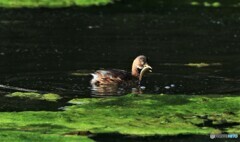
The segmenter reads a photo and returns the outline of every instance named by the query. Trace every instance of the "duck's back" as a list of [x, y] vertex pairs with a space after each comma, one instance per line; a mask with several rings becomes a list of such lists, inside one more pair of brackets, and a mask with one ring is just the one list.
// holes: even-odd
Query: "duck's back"
[[116, 69], [113, 69], [109, 70], [99, 70], [92, 74], [91, 74], [93, 77], [92, 81], [91, 79], [91, 84], [94, 85], [100, 85], [115, 84], [119, 84], [127, 82], [133, 79], [132, 74], [128, 72], [123, 70]]

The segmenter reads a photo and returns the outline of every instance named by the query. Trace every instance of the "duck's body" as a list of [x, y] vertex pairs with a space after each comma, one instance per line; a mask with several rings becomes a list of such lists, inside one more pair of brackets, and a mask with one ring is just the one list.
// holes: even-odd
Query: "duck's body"
[[131, 75], [132, 74], [128, 72], [123, 70], [116, 69], [113, 69], [109, 70], [97, 70], [93, 75], [92, 73], [93, 79], [91, 80], [91, 84], [97, 85], [101, 85], [116, 84], [123, 84], [133, 80], [135, 78]]
[[92, 81], [91, 79], [91, 84], [94, 85], [98, 86], [103, 85], [111, 85], [128, 84], [132, 84], [132, 83], [137, 81], [141, 81], [143, 74], [147, 71], [141, 72], [144, 68], [148, 68], [149, 70], [153, 69], [147, 64], [147, 60], [145, 56], [141, 55], [140, 54], [133, 62], [132, 67], [132, 71], [131, 73], [126, 71], [117, 69], [105, 70], [97, 70], [95, 73], [91, 74], [93, 77]]

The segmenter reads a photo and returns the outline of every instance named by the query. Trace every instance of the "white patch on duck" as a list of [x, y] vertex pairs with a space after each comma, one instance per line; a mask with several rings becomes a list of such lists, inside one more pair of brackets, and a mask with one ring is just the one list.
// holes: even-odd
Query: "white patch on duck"
[[95, 84], [97, 82], [98, 78], [99, 78], [97, 74], [91, 73], [91, 74], [93, 77], [92, 81], [91, 79], [91, 84]]

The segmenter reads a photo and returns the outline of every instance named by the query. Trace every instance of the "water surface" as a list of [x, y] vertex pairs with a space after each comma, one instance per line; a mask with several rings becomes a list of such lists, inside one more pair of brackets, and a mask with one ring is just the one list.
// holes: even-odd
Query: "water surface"
[[[30, 108], [34, 110], [49, 109], [55, 109], [63, 105], [67, 100], [77, 97], [97, 97], [99, 94], [92, 90], [89, 82], [92, 77], [88, 74], [102, 68], [116, 68], [130, 71], [132, 60], [138, 55], [143, 54], [151, 58], [149, 63], [153, 68], [153, 73], [147, 75], [144, 80], [144, 86], [147, 88], [142, 92], [157, 94], [163, 93], [172, 94], [238, 94], [240, 91], [240, 69], [239, 65], [240, 59], [240, 45], [239, 41], [240, 33], [240, 11], [236, 8], [225, 8], [173, 7], [150, 8], [140, 9], [132, 5], [125, 2], [105, 7], [76, 8], [56, 9], [17, 9], [13, 10], [5, 9], [1, 9], [0, 22], [0, 84], [36, 90], [43, 92], [51, 92], [60, 94], [64, 99], [58, 103], [50, 103], [47, 105], [41, 105], [47, 102], [34, 102]], [[0, 89], [2, 104], [1, 110], [13, 110], [17, 107], [8, 104], [22, 101], [6, 98], [3, 95], [13, 91], [8, 89]], [[123, 95], [131, 92], [132, 88], [123, 89], [118, 90], [107, 95]], [[206, 63], [211, 65], [209, 66], [200, 68], [187, 66], [188, 63]], [[83, 73], [77, 76], [71, 73]], [[23, 105], [27, 103], [25, 99]]]

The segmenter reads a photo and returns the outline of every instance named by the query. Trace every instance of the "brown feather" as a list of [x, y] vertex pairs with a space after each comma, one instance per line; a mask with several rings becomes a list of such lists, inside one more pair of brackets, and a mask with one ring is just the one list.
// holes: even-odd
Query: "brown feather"
[[132, 78], [131, 73], [125, 71], [123, 70], [113, 69], [111, 70], [100, 70], [96, 71], [93, 75], [93, 80], [92, 78], [91, 84], [99, 85], [104, 84], [115, 84], [124, 83], [124, 82], [132, 80]]

